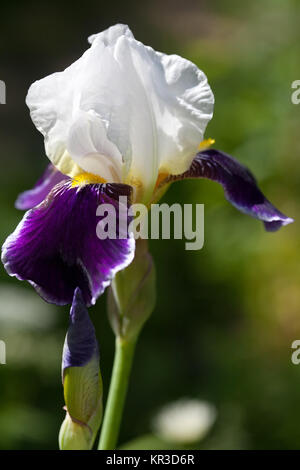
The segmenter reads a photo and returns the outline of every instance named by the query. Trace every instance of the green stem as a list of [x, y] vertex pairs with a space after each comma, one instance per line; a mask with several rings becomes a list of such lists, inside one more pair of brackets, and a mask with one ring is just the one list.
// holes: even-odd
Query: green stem
[[116, 338], [115, 355], [111, 381], [109, 391], [101, 433], [98, 449], [101, 450], [112, 450], [116, 448], [123, 411], [126, 397], [130, 373], [134, 354], [135, 346], [137, 338], [126, 341], [119, 337]]

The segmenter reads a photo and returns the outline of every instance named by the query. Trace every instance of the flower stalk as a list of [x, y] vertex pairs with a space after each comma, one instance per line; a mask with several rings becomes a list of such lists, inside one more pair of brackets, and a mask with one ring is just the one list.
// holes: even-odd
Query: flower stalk
[[137, 338], [131, 338], [127, 341], [117, 336], [115, 343], [115, 355], [111, 382], [106, 407], [98, 450], [112, 450], [116, 448], [127, 392]]
[[99, 444], [99, 450], [114, 450], [117, 445], [122, 416], [126, 398], [136, 343], [140, 332], [144, 324], [154, 310], [156, 294], [155, 289], [155, 274], [153, 262], [145, 240], [138, 239], [136, 245], [135, 259], [128, 267], [116, 275], [109, 290], [108, 297], [108, 313], [112, 328], [116, 336], [115, 345], [115, 355], [111, 381], [102, 428]]

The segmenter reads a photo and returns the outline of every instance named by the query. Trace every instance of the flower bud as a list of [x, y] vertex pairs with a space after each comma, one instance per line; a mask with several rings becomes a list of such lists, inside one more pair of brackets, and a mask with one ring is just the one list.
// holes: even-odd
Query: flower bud
[[102, 415], [102, 381], [99, 368], [99, 355], [98, 346], [93, 325], [89, 317], [88, 312], [82, 297], [81, 290], [77, 288], [74, 295], [70, 316], [70, 322], [64, 345], [62, 367], [62, 378], [63, 382], [66, 414], [65, 420], [62, 424], [59, 435], [59, 441], [60, 449], [65, 450], [86, 450], [91, 449], [101, 423]]
[[115, 334], [120, 337], [127, 340], [137, 336], [144, 323], [150, 316], [155, 306], [156, 297], [155, 284], [155, 269], [151, 254], [149, 253], [146, 240], [138, 239], [136, 245], [135, 257], [131, 264], [126, 268], [116, 274], [109, 289], [108, 296], [108, 309], [110, 321]]
[[77, 423], [72, 419], [68, 413], [67, 413], [65, 418], [61, 426], [59, 437], [59, 445], [61, 450], [87, 450], [90, 448], [89, 443], [91, 439], [92, 434], [89, 428], [83, 424]]

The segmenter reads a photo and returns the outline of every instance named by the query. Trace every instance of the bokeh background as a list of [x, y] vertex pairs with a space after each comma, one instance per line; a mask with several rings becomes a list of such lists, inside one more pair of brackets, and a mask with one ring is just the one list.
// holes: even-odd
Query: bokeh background
[[[216, 147], [234, 155], [254, 172], [263, 191], [282, 210], [297, 221], [277, 233], [266, 233], [261, 223], [239, 213], [224, 200], [222, 189], [217, 184], [207, 181], [187, 181], [174, 184], [164, 198], [166, 202], [205, 203], [205, 247], [198, 252], [184, 251], [184, 241], [154, 241], [150, 243], [157, 269], [158, 304], [140, 339], [133, 370], [120, 440], [127, 447], [166, 447], [151, 435], [151, 419], [160, 407], [181, 397], [206, 399], [217, 407], [218, 415], [214, 428], [198, 448], [221, 449], [296, 449], [300, 447], [300, 367], [291, 363], [291, 343], [300, 337], [300, 258], [298, 213], [300, 202], [300, 107], [291, 103], [291, 83], [300, 77], [299, 54], [300, 35], [299, 25], [300, 5], [298, 0], [254, 0], [250, 2], [235, 0], [183, 0], [59, 2], [55, 0], [42, 2], [10, 0], [1, 4], [0, 77], [7, 85], [7, 104], [0, 106], [1, 169], [0, 174], [0, 238], [1, 244], [23, 215], [14, 208], [14, 201], [18, 193], [32, 186], [47, 164], [42, 138], [32, 124], [24, 101], [28, 87], [35, 80], [67, 66], [82, 54], [87, 46], [86, 37], [117, 22], [127, 23], [141, 41], [167, 53], [176, 53], [193, 60], [207, 75], [216, 97], [215, 115], [205, 134], [216, 139]], [[0, 365], [0, 449], [57, 449], [57, 432], [64, 417], [60, 370], [61, 352], [68, 321], [68, 309], [48, 305], [39, 298], [30, 286], [8, 277], [1, 266], [0, 289], [0, 338], [7, 343], [7, 365]], [[106, 316], [104, 295], [90, 311], [100, 342], [102, 371], [106, 395], [111, 369], [114, 341]]]

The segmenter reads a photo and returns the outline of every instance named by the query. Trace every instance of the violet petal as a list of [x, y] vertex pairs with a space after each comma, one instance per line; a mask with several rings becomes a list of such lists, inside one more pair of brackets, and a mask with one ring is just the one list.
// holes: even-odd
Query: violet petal
[[63, 373], [67, 367], [81, 367], [87, 364], [91, 359], [95, 355], [99, 356], [98, 345], [96, 338], [94, 326], [91, 321], [81, 292], [79, 288], [76, 288], [74, 294], [70, 315], [70, 321], [68, 331], [66, 337], [63, 351], [62, 368]]
[[52, 189], [57, 184], [64, 180], [69, 178], [63, 174], [59, 171], [51, 164], [49, 164], [46, 169], [33, 188], [21, 193], [18, 197], [15, 203], [15, 208], [22, 210], [27, 210], [32, 208], [41, 203]]
[[2, 253], [2, 261], [8, 273], [20, 279], [29, 281], [46, 301], [61, 305], [71, 303], [73, 298], [73, 294], [76, 287], [80, 288], [86, 304], [94, 304], [97, 298], [109, 284], [113, 276], [120, 270], [126, 267], [133, 260], [135, 243], [133, 238], [107, 238], [103, 240], [99, 239], [96, 233], [96, 227], [101, 219], [95, 214], [98, 206], [105, 203], [111, 204], [115, 207], [117, 220], [126, 218], [125, 224], [129, 222], [127, 218], [127, 210], [119, 212], [119, 196], [125, 196], [130, 199], [132, 191], [131, 186], [120, 184], [91, 184], [80, 187], [72, 187], [72, 182], [68, 181], [59, 184], [54, 188], [43, 203], [27, 212], [16, 229], [7, 239], [3, 246]]
[[223, 186], [226, 199], [240, 211], [260, 220], [264, 222], [265, 227], [267, 231], [276, 231], [282, 226], [292, 223], [293, 219], [286, 216], [272, 205], [260, 190], [253, 175], [245, 166], [229, 155], [214, 149], [208, 149], [197, 154], [188, 170], [181, 175], [169, 177], [164, 183], [186, 178], [206, 178], [219, 183]]

